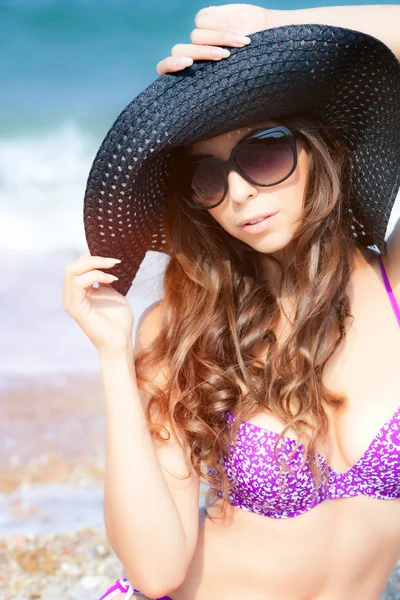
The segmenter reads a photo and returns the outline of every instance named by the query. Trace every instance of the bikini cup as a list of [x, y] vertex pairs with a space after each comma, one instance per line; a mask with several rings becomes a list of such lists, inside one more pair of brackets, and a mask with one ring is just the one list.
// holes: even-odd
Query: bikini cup
[[[297, 470], [301, 463], [304, 446], [300, 443], [288, 463], [294, 472], [285, 473], [286, 493], [282, 493], [281, 477], [282, 473], [274, 458], [273, 449], [279, 434], [248, 422], [242, 422], [239, 428], [236, 442], [231, 444], [231, 452], [229, 457], [222, 457], [222, 465], [232, 486], [229, 502], [240, 508], [275, 518], [289, 518], [306, 512], [327, 498], [338, 498], [355, 496], [362, 494], [381, 499], [389, 499], [400, 498], [400, 405], [382, 426], [358, 461], [345, 472], [336, 472], [328, 465], [329, 476], [326, 489], [322, 486], [317, 490], [308, 464]], [[392, 303], [393, 308], [397, 307], [396, 317], [399, 323], [400, 310], [394, 296], [380, 257], [379, 257], [386, 290]], [[281, 443], [284, 448], [280, 451], [289, 456], [294, 450], [298, 442], [287, 436], [282, 436]], [[231, 427], [235, 419], [233, 411], [226, 411], [225, 417]], [[324, 457], [318, 453], [321, 468], [325, 468], [326, 462]], [[210, 468], [209, 472], [218, 477], [217, 472]]]

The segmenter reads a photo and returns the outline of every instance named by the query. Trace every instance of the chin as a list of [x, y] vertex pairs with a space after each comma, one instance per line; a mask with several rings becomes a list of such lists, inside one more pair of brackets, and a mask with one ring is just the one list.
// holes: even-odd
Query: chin
[[265, 232], [265, 235], [256, 239], [250, 240], [245, 240], [249, 245], [256, 250], [263, 253], [276, 253], [281, 251], [288, 247], [293, 240], [293, 236], [288, 232], [277, 231], [275, 232]]

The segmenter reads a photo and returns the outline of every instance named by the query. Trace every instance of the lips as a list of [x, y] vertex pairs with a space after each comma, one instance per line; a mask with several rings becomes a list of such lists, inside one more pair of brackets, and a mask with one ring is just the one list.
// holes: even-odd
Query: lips
[[242, 227], [251, 223], [252, 222], [256, 221], [260, 221], [261, 219], [265, 219], [275, 214], [276, 214], [277, 210], [275, 213], [270, 213], [262, 215], [255, 216], [243, 221], [240, 223], [239, 224], [240, 227]]

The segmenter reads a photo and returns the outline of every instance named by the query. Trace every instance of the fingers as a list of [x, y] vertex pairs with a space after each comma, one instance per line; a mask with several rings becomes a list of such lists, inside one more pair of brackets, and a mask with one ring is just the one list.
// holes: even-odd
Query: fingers
[[171, 50], [172, 57], [188, 57], [194, 60], [205, 60], [211, 58], [219, 60], [218, 59], [229, 56], [229, 51], [225, 49], [199, 45], [198, 46], [187, 44], [176, 44]]
[[184, 68], [193, 64], [193, 59], [186, 57], [186, 64], [182, 63], [180, 60], [181, 57], [175, 57], [171, 56], [162, 60], [157, 64], [156, 69], [157, 72], [160, 76], [168, 72], [174, 72], [182, 70]]
[[190, 34], [190, 39], [193, 44], [202, 44], [217, 45], [221, 46], [225, 45], [230, 46], [239, 47], [250, 43], [250, 39], [241, 32], [239, 31], [230, 31], [224, 30], [220, 31], [214, 30], [196, 28]]
[[196, 27], [201, 28], [207, 28], [220, 30], [227, 29], [227, 24], [225, 20], [221, 17], [221, 11], [217, 14], [218, 8], [214, 6], [210, 6], [200, 10], [195, 16], [194, 20]]
[[64, 308], [68, 313], [72, 306], [78, 304], [83, 301], [87, 292], [91, 292], [91, 288], [96, 281], [100, 283], [106, 284], [116, 280], [111, 274], [103, 273], [101, 269], [111, 268], [117, 264], [116, 259], [112, 259], [96, 256], [91, 256], [87, 254], [83, 254], [75, 261], [67, 265], [64, 272], [62, 298]]
[[68, 264], [65, 270], [66, 274], [71, 276], [80, 274], [85, 272], [90, 269], [93, 269], [97, 267], [104, 268], [110, 268], [116, 265], [119, 259], [101, 257], [99, 256], [92, 256], [89, 254], [83, 254], [75, 261]]
[[118, 279], [118, 278], [108, 273], [105, 273], [100, 270], [95, 269], [81, 274], [74, 276], [74, 280], [75, 284], [81, 288], [85, 289], [92, 286], [95, 282], [104, 283], [109, 283]]
[[[189, 36], [193, 44], [177, 44], [172, 47], [170, 56], [164, 59], [158, 63], [156, 68], [157, 72], [160, 76], [168, 72], [175, 72], [192, 65], [194, 60], [220, 60], [229, 56], [228, 51], [222, 48], [216, 47], [214, 45], [241, 47], [250, 43], [250, 38], [232, 32], [194, 29]], [[184, 64], [180, 59], [192, 59]]]

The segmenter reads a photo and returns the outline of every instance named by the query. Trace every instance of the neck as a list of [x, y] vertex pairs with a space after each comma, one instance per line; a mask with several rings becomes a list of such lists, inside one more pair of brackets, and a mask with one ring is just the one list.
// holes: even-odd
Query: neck
[[275, 252], [267, 254], [273, 257], [280, 263], [281, 267], [273, 261], [266, 259], [263, 265], [263, 272], [265, 280], [268, 280], [273, 291], [277, 295], [286, 295], [283, 289], [281, 294], [279, 292], [279, 288], [281, 276], [281, 269], [284, 272], [289, 263], [293, 259], [294, 253], [294, 247], [292, 243]]
[[[269, 281], [271, 289], [275, 295], [283, 299], [293, 298], [293, 290], [285, 290], [279, 291], [280, 277], [280, 269], [278, 265], [271, 261], [266, 260], [263, 266], [264, 279]], [[356, 247], [350, 266], [351, 271], [358, 273], [362, 271], [369, 266], [371, 259], [371, 255], [373, 251], [367, 248], [362, 248]], [[278, 260], [282, 266], [283, 272], [293, 257], [293, 247], [286, 247], [276, 252], [270, 254]]]

